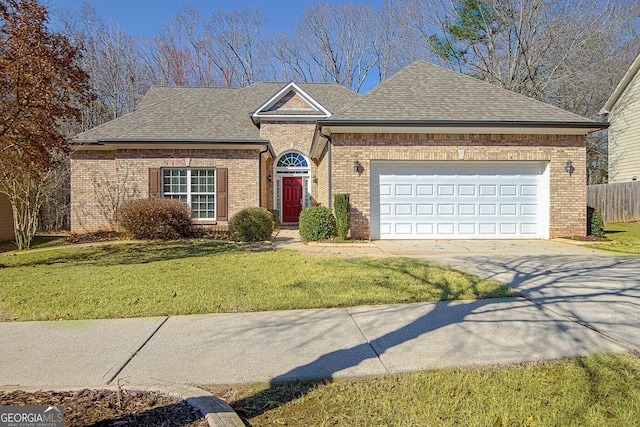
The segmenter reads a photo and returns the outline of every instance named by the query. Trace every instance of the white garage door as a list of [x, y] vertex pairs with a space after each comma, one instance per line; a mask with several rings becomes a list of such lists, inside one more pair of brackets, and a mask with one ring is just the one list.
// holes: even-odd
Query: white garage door
[[549, 181], [547, 164], [542, 162], [372, 162], [371, 185], [371, 239], [504, 239], [549, 238]]

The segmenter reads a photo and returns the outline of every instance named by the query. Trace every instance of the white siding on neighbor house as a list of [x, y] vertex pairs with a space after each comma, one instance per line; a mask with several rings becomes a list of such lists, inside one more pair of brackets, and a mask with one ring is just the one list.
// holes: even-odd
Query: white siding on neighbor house
[[640, 73], [637, 73], [613, 108], [609, 115], [610, 126], [609, 131], [609, 183], [628, 182], [635, 176], [640, 180]]
[[3, 194], [0, 194], [0, 240], [9, 240], [14, 238], [14, 231], [13, 212], [11, 204], [7, 196]]

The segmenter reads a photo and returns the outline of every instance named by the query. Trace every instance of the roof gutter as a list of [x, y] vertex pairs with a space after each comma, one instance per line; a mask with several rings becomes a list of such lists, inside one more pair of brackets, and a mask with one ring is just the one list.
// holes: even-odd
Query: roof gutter
[[264, 147], [273, 157], [275, 154], [269, 140], [253, 140], [231, 139], [222, 140], [214, 139], [156, 139], [112, 138], [99, 138], [101, 139], [83, 140], [72, 140], [70, 144], [75, 145], [100, 146], [124, 144], [137, 145], [153, 145], [160, 146], [159, 148], [164, 148], [161, 146], [175, 145], [231, 145], [235, 144], [256, 146], [256, 148]]
[[342, 119], [319, 120], [318, 125], [333, 126], [346, 126], [409, 127], [426, 127], [430, 126], [437, 127], [478, 127], [482, 128], [497, 127], [516, 128], [520, 127], [547, 128], [575, 128], [599, 130], [609, 128], [609, 122], [585, 121], [569, 122], [547, 121], [495, 121], [473, 120], [467, 121], [445, 120], [362, 120]]

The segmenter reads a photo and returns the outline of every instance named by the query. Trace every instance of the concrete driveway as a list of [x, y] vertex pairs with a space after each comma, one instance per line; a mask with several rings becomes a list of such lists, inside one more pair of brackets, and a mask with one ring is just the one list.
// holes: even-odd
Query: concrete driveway
[[593, 329], [633, 349], [640, 350], [640, 256], [618, 256], [561, 241], [525, 240], [521, 241], [375, 241], [376, 246], [389, 255], [423, 257], [455, 268], [498, 280], [509, 285], [530, 300], [547, 310]]

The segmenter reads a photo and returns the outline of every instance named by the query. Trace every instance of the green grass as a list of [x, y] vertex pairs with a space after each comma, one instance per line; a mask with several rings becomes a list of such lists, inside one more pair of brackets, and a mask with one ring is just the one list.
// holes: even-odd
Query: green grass
[[632, 222], [630, 223], [617, 223], [607, 224], [605, 228], [605, 234], [606, 240], [600, 243], [590, 245], [591, 247], [603, 250], [628, 254], [640, 254], [640, 222]]
[[286, 250], [257, 250], [226, 242], [206, 240], [192, 240], [173, 242], [122, 242], [49, 248], [0, 254], [0, 313], [5, 319], [30, 320], [82, 319], [128, 317], [309, 308], [338, 307], [372, 304], [502, 297], [511, 295], [511, 290], [502, 284], [418, 259], [388, 258], [381, 259], [320, 257]]
[[228, 400], [239, 413], [247, 418], [253, 427], [277, 425], [298, 426], [370, 426], [582, 426], [637, 426], [640, 419], [640, 357], [636, 354], [604, 354], [546, 362], [541, 362], [510, 366], [453, 368], [384, 377], [330, 382], [302, 382], [270, 386], [243, 385], [231, 388], [205, 387]]
[[[55, 245], [64, 240], [59, 236], [37, 236], [33, 239], [31, 248], [42, 248]], [[0, 253], [12, 251], [16, 250], [17, 246], [14, 240], [6, 240], [4, 241], [0, 241]]]

